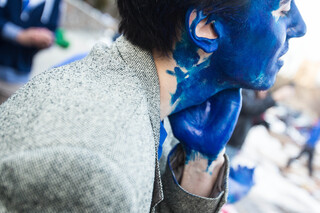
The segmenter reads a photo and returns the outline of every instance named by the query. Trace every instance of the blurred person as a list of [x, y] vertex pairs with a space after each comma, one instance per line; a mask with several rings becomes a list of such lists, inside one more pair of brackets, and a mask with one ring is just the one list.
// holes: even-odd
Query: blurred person
[[57, 28], [59, 21], [61, 0], [1, 0], [0, 7], [0, 79], [6, 82], [16, 84], [26, 83], [29, 79], [29, 75], [31, 70], [33, 57], [40, 50], [50, 47], [54, 41], [54, 33]]
[[[290, 97], [294, 94], [294, 89], [293, 85], [288, 85], [280, 88], [272, 93], [266, 90], [264, 91], [242, 89], [242, 108], [240, 112], [239, 118], [233, 133], [226, 147], [226, 152], [231, 161], [239, 152], [244, 143], [248, 133], [251, 127], [258, 125], [263, 125], [269, 131], [269, 123], [265, 121], [264, 116], [265, 111], [271, 107], [275, 106], [277, 102]], [[245, 197], [251, 190], [254, 185], [254, 172], [255, 168], [248, 169], [250, 168], [239, 165], [238, 164], [236, 168], [231, 167], [230, 172], [229, 179], [228, 204], [233, 204], [239, 201]]]
[[[294, 1], [272, 0], [178, 0], [165, 1], [145, 0], [117, 0], [121, 18], [120, 31], [123, 35], [110, 48], [102, 43], [97, 44], [86, 58], [68, 65], [44, 72], [34, 78], [17, 93], [0, 107], [0, 209], [15, 212], [61, 212], [65, 211], [76, 212], [219, 212], [227, 197], [229, 163], [225, 151], [225, 146], [231, 135], [241, 108], [241, 87], [262, 90], [272, 86], [283, 62], [280, 58], [287, 52], [289, 39], [303, 36], [307, 29]], [[166, 138], [170, 144], [170, 154], [162, 153], [163, 129], [162, 121], [169, 117], [173, 134], [180, 143], [171, 147], [172, 137]], [[165, 172], [160, 174], [159, 158], [167, 159]]]
[[230, 167], [229, 180], [228, 200], [228, 204], [233, 204], [244, 198], [250, 191], [251, 189], [254, 185], [255, 184], [254, 177], [255, 168], [250, 168], [246, 166], [238, 165], [236, 166], [238, 167]]
[[230, 169], [228, 183], [228, 191], [227, 204], [222, 207], [221, 212], [222, 213], [228, 213], [237, 212], [235, 209], [234, 204], [239, 201], [246, 197], [251, 190], [251, 189], [255, 184], [254, 178], [255, 168], [250, 168], [246, 166], [242, 165], [238, 165], [236, 166], [230, 166]]
[[294, 88], [291, 84], [280, 88], [272, 93], [265, 91], [258, 91], [246, 89], [242, 89], [242, 106], [238, 120], [236, 126], [227, 146], [227, 152], [230, 159], [233, 159], [238, 152], [239, 152], [245, 141], [248, 133], [251, 128], [256, 125], [264, 125], [269, 131], [269, 123], [264, 120], [263, 115], [266, 110], [276, 105], [277, 102], [291, 97], [294, 93]]
[[290, 158], [287, 163], [286, 168], [289, 168], [292, 162], [302, 157], [304, 154], [308, 156], [308, 161], [307, 165], [310, 178], [311, 177], [313, 176], [313, 162], [315, 149], [320, 139], [320, 120], [318, 120], [312, 127], [308, 138], [305, 144], [298, 155], [295, 157]]

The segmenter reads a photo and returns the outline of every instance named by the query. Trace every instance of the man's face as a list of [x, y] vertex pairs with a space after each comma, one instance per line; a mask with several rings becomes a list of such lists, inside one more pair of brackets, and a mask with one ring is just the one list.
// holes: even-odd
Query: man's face
[[251, 0], [248, 11], [241, 15], [240, 19], [232, 22], [221, 19], [218, 19], [215, 24], [216, 29], [220, 29], [218, 49], [214, 53], [211, 58], [211, 68], [220, 71], [224, 84], [230, 84], [230, 86], [238, 86], [256, 89], [267, 89], [273, 85], [277, 73], [283, 65], [281, 58], [288, 50], [288, 39], [295, 37], [300, 37], [304, 35], [306, 30], [305, 24], [295, 4], [294, 0]]
[[181, 41], [177, 43], [173, 52], [173, 56], [178, 66], [173, 70], [168, 70], [167, 73], [177, 78], [177, 89], [172, 95], [171, 103], [177, 111], [190, 106], [199, 104], [218, 92], [224, 89], [241, 87], [261, 90], [269, 88], [273, 85], [277, 73], [283, 65], [283, 61], [280, 58], [288, 51], [288, 41], [290, 38], [303, 36], [306, 30], [305, 24], [293, 0], [250, 0], [247, 8], [238, 12], [237, 14], [221, 17], [214, 14], [209, 16], [209, 21], [214, 20], [214, 28], [218, 35], [217, 42], [217, 49], [210, 55], [202, 59], [199, 53], [199, 47], [192, 42], [184, 35]]

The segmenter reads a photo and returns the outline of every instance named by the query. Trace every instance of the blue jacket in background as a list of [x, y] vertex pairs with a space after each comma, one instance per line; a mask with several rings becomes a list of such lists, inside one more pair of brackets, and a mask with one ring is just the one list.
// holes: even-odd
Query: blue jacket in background
[[[22, 75], [30, 73], [31, 69], [32, 62], [34, 55], [40, 50], [33, 47], [26, 47], [19, 44], [14, 41], [6, 39], [2, 36], [4, 27], [7, 23], [11, 23], [24, 29], [32, 27], [44, 27], [54, 32], [58, 26], [60, 11], [60, 4], [61, 0], [47, 0], [42, 3], [31, 9], [26, 13], [28, 18], [24, 18], [21, 16], [22, 12], [22, 0], [2, 0], [2, 5], [0, 5], [0, 66], [9, 67], [13, 68], [17, 73]], [[46, 8], [45, 9], [45, 4], [48, 4]], [[43, 16], [47, 14], [47, 17]]]
[[310, 132], [310, 135], [306, 143], [307, 146], [313, 148], [315, 147], [320, 138], [320, 119], [312, 128]]

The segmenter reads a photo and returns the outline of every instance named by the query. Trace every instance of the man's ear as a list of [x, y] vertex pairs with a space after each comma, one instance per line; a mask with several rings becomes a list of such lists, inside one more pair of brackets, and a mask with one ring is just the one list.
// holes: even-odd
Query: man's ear
[[217, 49], [218, 45], [218, 41], [219, 36], [214, 27], [214, 21], [208, 21], [208, 15], [205, 15], [202, 10], [198, 11], [194, 9], [189, 9], [186, 15], [186, 29], [189, 36], [197, 46], [203, 50], [207, 53], [211, 53], [215, 51]]

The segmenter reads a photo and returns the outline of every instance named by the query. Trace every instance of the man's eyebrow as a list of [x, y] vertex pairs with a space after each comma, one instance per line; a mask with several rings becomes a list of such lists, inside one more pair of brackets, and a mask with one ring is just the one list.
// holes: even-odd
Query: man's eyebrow
[[293, 0], [281, 0], [280, 3], [280, 5], [284, 5], [292, 1]]

